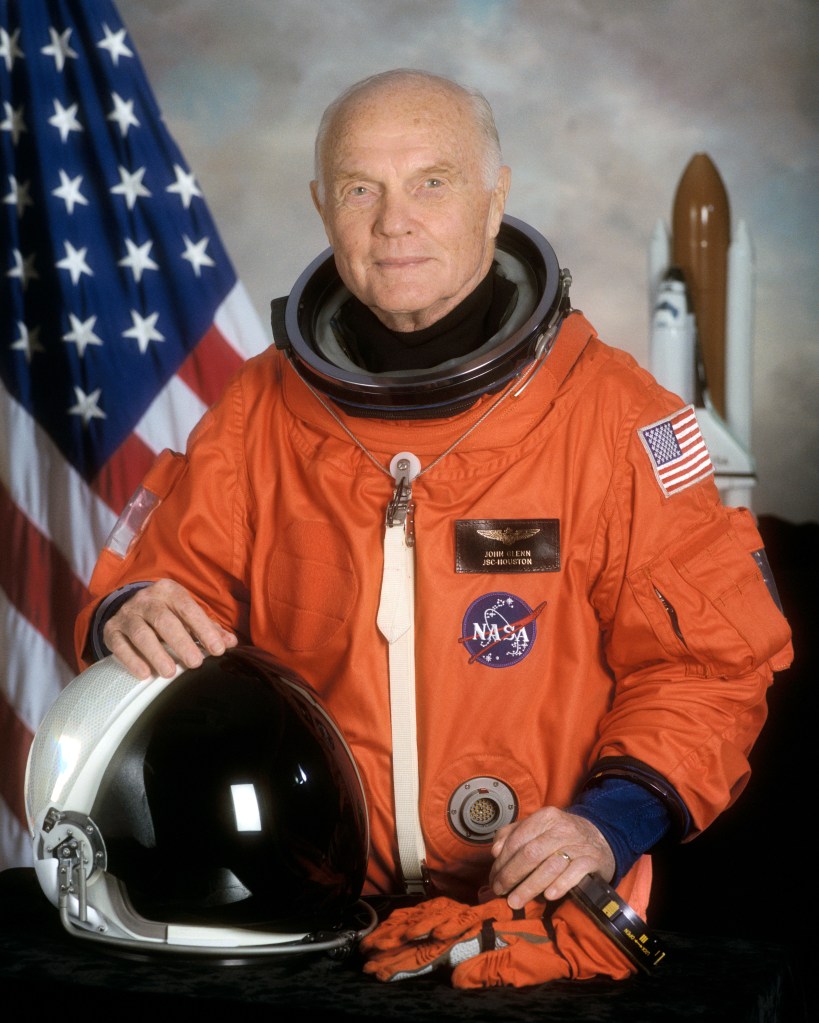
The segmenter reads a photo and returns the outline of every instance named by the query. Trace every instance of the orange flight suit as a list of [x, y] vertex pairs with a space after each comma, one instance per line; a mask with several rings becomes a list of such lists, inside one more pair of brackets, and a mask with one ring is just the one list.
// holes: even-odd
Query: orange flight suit
[[[518, 818], [548, 804], [567, 807], [591, 769], [601, 763], [627, 775], [635, 763], [665, 782], [692, 834], [704, 828], [735, 798], [749, 777], [747, 754], [763, 724], [772, 672], [790, 663], [789, 630], [751, 554], [763, 545], [748, 511], [723, 508], [711, 475], [666, 496], [641, 430], [672, 418], [681, 405], [626, 354], [603, 344], [580, 313], [565, 319], [554, 348], [522, 393], [510, 396], [413, 485], [416, 588], [416, 675], [421, 815], [430, 874], [439, 893], [470, 899], [487, 878], [491, 843], [465, 839], [449, 824], [450, 798], [470, 778], [498, 778], [516, 794]], [[400, 892], [393, 806], [387, 643], [375, 627], [382, 573], [385, 511], [395, 486], [317, 401], [281, 354], [272, 349], [248, 362], [190, 437], [186, 455], [164, 452], [144, 481], [161, 501], [125, 557], [103, 550], [91, 584], [96, 600], [78, 619], [77, 650], [84, 651], [98, 599], [127, 583], [170, 577], [189, 589], [221, 623], [297, 672], [321, 694], [354, 753], [365, 785], [372, 834], [366, 892]], [[489, 396], [450, 419], [401, 421], [339, 416], [382, 467], [399, 451], [413, 451], [425, 468], [461, 436], [497, 397]], [[651, 860], [645, 855], [619, 886], [637, 911], [645, 913]]]

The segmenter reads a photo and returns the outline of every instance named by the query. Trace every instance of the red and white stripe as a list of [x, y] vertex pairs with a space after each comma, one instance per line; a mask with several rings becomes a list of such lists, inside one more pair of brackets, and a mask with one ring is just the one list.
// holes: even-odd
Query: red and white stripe
[[98, 554], [122, 509], [158, 453], [167, 446], [182, 451], [189, 432], [245, 359], [263, 350], [269, 341], [242, 285], [237, 283], [217, 310], [214, 324], [91, 485], [80, 477], [29, 413], [0, 386], [0, 536], [4, 536], [0, 568], [0, 743], [0, 869], [31, 863], [24, 804], [24, 775], [29, 746], [41, 719], [61, 690], [78, 672], [73, 650], [73, 625], [77, 612], [89, 598], [87, 589]]

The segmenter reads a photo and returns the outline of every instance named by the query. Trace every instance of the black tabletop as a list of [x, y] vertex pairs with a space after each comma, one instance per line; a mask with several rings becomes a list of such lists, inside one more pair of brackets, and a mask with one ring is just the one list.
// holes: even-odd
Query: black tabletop
[[325, 953], [276, 957], [230, 964], [165, 954], [151, 958], [125, 957], [64, 932], [56, 911], [42, 894], [32, 869], [17, 868], [0, 872], [0, 988], [8, 1005], [17, 997], [41, 1013], [79, 1011], [83, 1019], [101, 1019], [100, 1013], [116, 1013], [117, 1019], [159, 1011], [166, 1020], [172, 1012], [226, 1013], [228, 1020], [265, 1019], [371, 1020], [446, 1021], [565, 1021], [588, 1020], [645, 1023], [688, 1019], [750, 1022], [800, 1020], [798, 993], [787, 949], [776, 943], [661, 932], [669, 954], [658, 976], [639, 975], [627, 981], [560, 982], [528, 988], [457, 991], [437, 975], [385, 985], [362, 974], [355, 952], [340, 960]]

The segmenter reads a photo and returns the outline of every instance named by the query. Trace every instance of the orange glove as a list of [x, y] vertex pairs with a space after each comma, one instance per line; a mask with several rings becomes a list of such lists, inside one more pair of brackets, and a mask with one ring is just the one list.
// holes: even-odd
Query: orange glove
[[443, 968], [451, 968], [451, 984], [457, 988], [479, 988], [497, 986], [527, 986], [562, 979], [585, 979], [602, 975], [621, 980], [635, 971], [625, 956], [580, 908], [567, 900], [551, 914], [552, 938], [545, 927], [548, 914], [544, 900], [533, 900], [521, 911], [512, 911], [504, 899], [496, 899], [473, 908], [443, 897], [395, 912], [360, 943], [366, 958], [363, 970], [383, 981], [402, 980]]
[[508, 940], [522, 940], [538, 944], [550, 942], [542, 921], [545, 904], [542, 900], [533, 900], [523, 910], [513, 911], [503, 898], [472, 907], [441, 896], [412, 907], [396, 910], [370, 934], [361, 941], [360, 948], [366, 959], [363, 969], [383, 981], [399, 980], [427, 973], [439, 968], [451, 967], [491, 949], [505, 947]]
[[563, 979], [585, 980], [602, 975], [619, 981], [636, 972], [626, 956], [583, 910], [573, 902], [565, 900], [551, 914], [550, 923], [554, 943], [547, 946], [528, 944], [506, 936], [506, 945], [476, 956], [456, 967], [452, 973], [451, 982], [455, 988], [481, 988], [497, 986], [523, 986]]

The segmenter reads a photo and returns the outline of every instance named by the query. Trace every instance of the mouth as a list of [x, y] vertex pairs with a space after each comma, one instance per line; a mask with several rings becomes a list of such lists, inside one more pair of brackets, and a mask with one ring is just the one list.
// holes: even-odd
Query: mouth
[[429, 262], [428, 257], [420, 256], [406, 256], [404, 257], [393, 257], [374, 260], [376, 267], [382, 270], [401, 270], [410, 269], [424, 264]]

